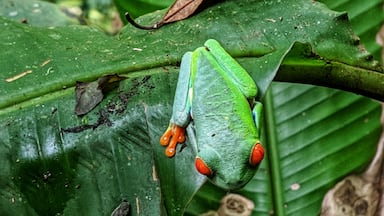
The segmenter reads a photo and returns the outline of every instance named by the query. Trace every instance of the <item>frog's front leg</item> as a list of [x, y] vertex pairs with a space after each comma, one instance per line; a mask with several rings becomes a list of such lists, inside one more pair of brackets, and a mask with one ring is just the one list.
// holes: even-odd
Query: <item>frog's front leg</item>
[[260, 137], [261, 126], [262, 122], [262, 118], [263, 106], [261, 102], [256, 101], [254, 104], [252, 111], [252, 113], [256, 128], [258, 132], [258, 137]]
[[[249, 159], [250, 164], [256, 166], [260, 164], [264, 157], [264, 149], [260, 141], [258, 140], [252, 149], [252, 152]], [[252, 110], [253, 118], [257, 131], [258, 139], [260, 138], [260, 134], [262, 121], [262, 114], [263, 106], [261, 102], [256, 101]]]
[[166, 156], [171, 157], [175, 155], [176, 151], [176, 147], [178, 143], [184, 143], [186, 138], [185, 137], [185, 129], [188, 125], [190, 121], [191, 117], [190, 110], [191, 110], [192, 88], [193, 81], [191, 79], [192, 70], [196, 69], [192, 66], [193, 54], [192, 52], [187, 52], [183, 57], [181, 63], [179, 76], [177, 84], [173, 107], [172, 115], [169, 126], [165, 132], [160, 139], [160, 144], [167, 147], [165, 151]]

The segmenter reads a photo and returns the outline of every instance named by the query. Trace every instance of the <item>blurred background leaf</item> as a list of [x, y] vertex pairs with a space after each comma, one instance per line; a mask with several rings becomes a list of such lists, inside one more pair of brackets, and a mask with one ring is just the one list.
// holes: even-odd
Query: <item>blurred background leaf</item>
[[[121, 14], [124, 14], [125, 12], [129, 12], [133, 18], [136, 18], [140, 16], [154, 11], [159, 10], [166, 8], [171, 5], [174, 1], [172, 0], [164, 0], [160, 1], [152, 0], [140, 0], [130, 1], [118, 0], [114, 0], [114, 2], [117, 6], [118, 10], [122, 12]], [[125, 20], [124, 18], [121, 20]]]
[[16, 1], [0, 1], [0, 16], [8, 18], [20, 23], [24, 22], [36, 26], [60, 26], [72, 24], [78, 24], [77, 20], [67, 16], [54, 4], [46, 2], [33, 0], [18, 0]]

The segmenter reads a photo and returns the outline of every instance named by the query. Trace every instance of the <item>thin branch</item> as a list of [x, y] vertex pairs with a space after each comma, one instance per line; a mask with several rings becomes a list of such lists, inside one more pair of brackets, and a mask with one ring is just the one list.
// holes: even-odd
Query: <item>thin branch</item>
[[145, 26], [141, 25], [136, 22], [135, 21], [130, 15], [127, 11], [125, 14], [125, 16], [126, 20], [132, 25], [137, 28], [145, 30], [150, 30], [157, 29], [162, 26], [160, 25], [162, 24], [156, 23], [152, 26]]
[[306, 60], [305, 64], [300, 64], [300, 62], [296, 62], [284, 61], [280, 67], [274, 80], [288, 82], [309, 84], [333, 88], [355, 93], [381, 101], [384, 101], [384, 73], [377, 71], [351, 66], [343, 63], [323, 60]]

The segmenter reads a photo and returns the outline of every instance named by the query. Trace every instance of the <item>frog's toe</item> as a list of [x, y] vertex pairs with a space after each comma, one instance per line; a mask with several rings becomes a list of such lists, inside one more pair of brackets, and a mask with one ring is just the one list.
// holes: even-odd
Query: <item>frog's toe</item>
[[177, 143], [184, 143], [186, 138], [185, 135], [185, 128], [182, 127], [177, 125], [174, 125], [172, 129], [173, 137], [175, 137], [177, 139]]
[[173, 157], [175, 155], [176, 151], [176, 147], [178, 143], [178, 141], [174, 134], [173, 134], [165, 151], [166, 156], [169, 157]]
[[186, 139], [185, 133], [185, 129], [184, 128], [180, 128], [178, 132], [178, 143], [184, 143]]
[[176, 151], [175, 147], [172, 147], [168, 146], [165, 151], [166, 156], [170, 158], [174, 156], [176, 152]]
[[169, 143], [173, 134], [173, 132], [171, 128], [172, 127], [168, 127], [168, 128], [161, 137], [160, 140], [160, 144], [163, 146], [167, 146]]

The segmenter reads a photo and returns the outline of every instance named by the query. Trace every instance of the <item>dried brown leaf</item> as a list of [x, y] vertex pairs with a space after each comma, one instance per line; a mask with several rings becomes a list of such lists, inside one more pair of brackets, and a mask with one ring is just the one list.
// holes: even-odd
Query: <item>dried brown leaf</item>
[[101, 102], [104, 97], [104, 94], [117, 86], [118, 82], [126, 78], [116, 75], [107, 75], [99, 78], [97, 81], [89, 82], [77, 82], [75, 90], [76, 99], [76, 103], [75, 112], [77, 115], [83, 115], [89, 112]]
[[221, 215], [231, 215], [244, 216], [248, 216], [252, 215], [252, 211], [255, 207], [253, 201], [250, 200], [238, 194], [237, 194], [229, 193], [231, 194], [227, 194], [225, 197], [224, 196], [220, 202], [221, 204], [219, 209], [218, 210], [218, 214]]
[[377, 34], [376, 37], [376, 42], [383, 47], [382, 50], [382, 57], [381, 55], [383, 62], [384, 60], [384, 27], [383, 25]]
[[178, 21], [187, 18], [192, 15], [201, 4], [204, 0], [177, 0], [171, 7], [163, 18], [162, 22], [164, 23], [168, 23]]
[[127, 13], [125, 14], [127, 21], [137, 28], [146, 30], [157, 29], [161, 27], [162, 25], [173, 22], [185, 19], [194, 14], [195, 12], [198, 8], [204, 1], [205, 0], [176, 0], [174, 3], [167, 12], [162, 19], [162, 20], [156, 23], [152, 26], [143, 26], [135, 22], [131, 16]]

